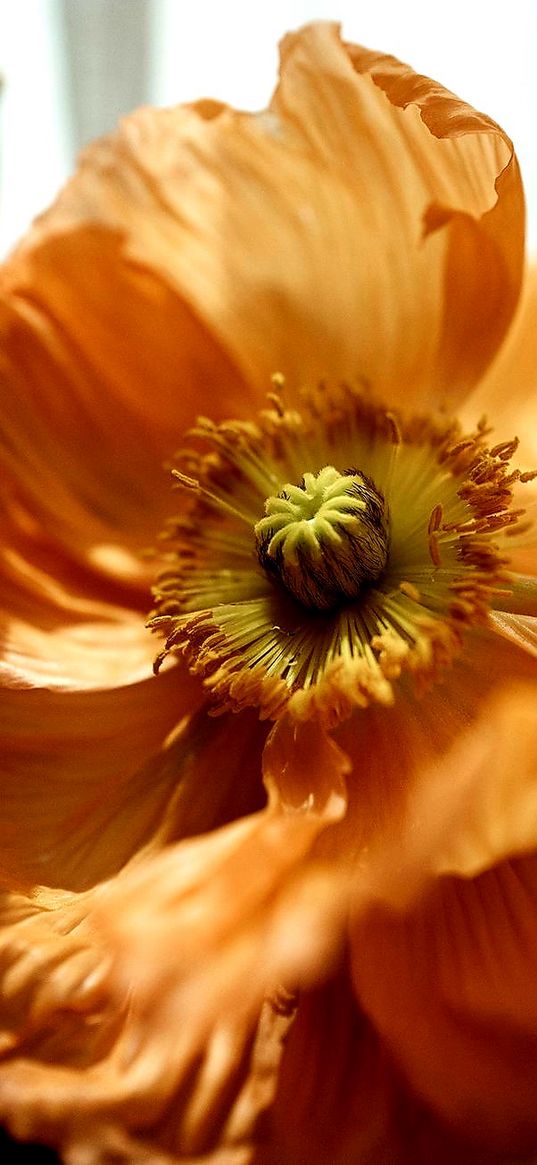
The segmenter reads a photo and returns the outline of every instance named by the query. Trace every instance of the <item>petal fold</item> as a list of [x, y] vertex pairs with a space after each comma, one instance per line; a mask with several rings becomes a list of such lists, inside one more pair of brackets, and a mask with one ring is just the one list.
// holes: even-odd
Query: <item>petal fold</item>
[[[47, 538], [77, 562], [147, 587], [148, 571], [139, 553], [154, 545], [170, 506], [171, 479], [164, 467], [199, 408], [208, 386], [219, 385], [217, 399], [211, 394], [211, 410], [241, 412], [241, 396], [248, 400], [248, 391], [200, 323], [152, 269], [140, 271], [126, 260], [121, 233], [86, 222], [64, 234], [55, 230], [56, 211], [44, 219], [39, 246], [25, 244], [0, 272], [0, 380], [4, 386], [1, 428], [4, 491], [9, 506], [29, 515]], [[82, 217], [84, 198], [74, 200]]]
[[271, 1165], [345, 1165], [350, 1161], [366, 1165], [378, 1161], [397, 1160], [393, 1134], [394, 1081], [391, 1065], [374, 1030], [353, 997], [345, 967], [325, 985], [302, 994], [298, 1002], [297, 1013], [287, 1039], [280, 1072], [279, 1085], [270, 1119]]
[[537, 929], [535, 925], [536, 865], [534, 856], [504, 861], [473, 879], [443, 878], [412, 912], [404, 913], [380, 907], [356, 925], [353, 938], [353, 960], [355, 984], [362, 1004], [405, 1074], [410, 1088], [477, 1150], [499, 1155], [529, 1154], [537, 1149], [537, 1082], [534, 1068], [537, 1055], [537, 1001], [534, 970], [537, 953]]
[[266, 799], [261, 779], [261, 757], [267, 729], [248, 713], [230, 720], [213, 720], [200, 705], [199, 685], [185, 671], [171, 669], [158, 678], [110, 692], [68, 693], [15, 691], [4, 694], [0, 724], [3, 759], [3, 811], [0, 833], [3, 867], [15, 882], [29, 887], [32, 883], [82, 890], [110, 876], [145, 850], [160, 848], [169, 841], [210, 830], [261, 807]]
[[264, 781], [268, 791], [270, 803], [288, 812], [313, 814], [327, 821], [338, 821], [345, 813], [347, 802], [347, 792], [344, 778], [351, 768], [350, 762], [346, 754], [317, 722], [307, 723], [296, 721], [286, 715], [282, 720], [278, 721], [268, 737], [263, 756]]
[[537, 1145], [535, 1058], [537, 1054], [537, 1000], [533, 972], [537, 955], [535, 916], [537, 829], [537, 721], [534, 685], [501, 693], [484, 705], [481, 715], [444, 758], [427, 772], [408, 800], [397, 841], [357, 879], [351, 937], [353, 976], [359, 1000], [404, 1073], [407, 1085], [450, 1128], [483, 1151], [502, 1153], [531, 1152]]
[[[124, 383], [127, 368], [138, 399], [156, 399], [172, 433], [192, 405], [194, 381], [200, 407], [219, 375], [213, 348], [209, 369], [196, 327], [211, 337], [221, 355], [221, 394], [226, 407], [262, 398], [274, 372], [281, 371], [297, 386], [326, 376], [370, 382], [379, 394], [417, 404], [435, 392], [440, 403], [449, 388], [452, 403], [467, 392], [496, 351], [517, 303], [523, 260], [523, 198], [511, 142], [495, 124], [431, 82], [394, 61], [342, 43], [336, 25], [320, 23], [284, 38], [280, 81], [268, 110], [260, 115], [243, 114], [215, 104], [138, 113], [123, 122], [117, 133], [86, 151], [80, 171], [11, 262], [5, 276], [7, 302], [36, 305], [43, 319], [53, 317], [62, 333], [73, 336], [75, 323], [87, 361], [99, 350], [99, 366], [116, 399], [135, 395]], [[111, 340], [109, 319], [130, 340], [120, 354]], [[80, 278], [80, 254], [88, 255], [91, 283]], [[161, 402], [170, 377], [180, 403], [175, 410], [172, 390]], [[148, 394], [147, 377], [158, 386]]]
[[[259, 1111], [272, 1098], [283, 1035], [278, 1015], [258, 1027], [265, 994], [283, 980], [307, 986], [338, 959], [347, 904], [331, 869], [307, 860], [323, 822], [316, 814], [293, 816], [268, 810], [208, 835], [173, 846], [90, 892], [85, 903], [87, 932], [98, 953], [106, 953], [105, 998], [110, 1014], [120, 1018], [120, 1026], [85, 1071], [82, 1092], [77, 1065], [13, 1059], [0, 1065], [0, 1112], [14, 1130], [65, 1146], [80, 1141], [93, 1153], [104, 1128], [152, 1142], [159, 1149], [192, 1156], [225, 1147], [228, 1127], [230, 1149], [252, 1140]], [[252, 1086], [250, 1070], [260, 1073], [261, 1088]]]

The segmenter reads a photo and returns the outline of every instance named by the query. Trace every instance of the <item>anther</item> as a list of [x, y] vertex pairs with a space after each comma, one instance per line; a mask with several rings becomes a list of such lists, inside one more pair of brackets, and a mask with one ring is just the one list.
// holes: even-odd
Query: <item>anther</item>
[[431, 512], [428, 525], [428, 533], [432, 534], [438, 530], [441, 524], [443, 515], [443, 508], [441, 503], [437, 503]]
[[441, 559], [438, 538], [436, 532], [434, 530], [429, 533], [428, 545], [431, 559], [435, 567], [441, 567]]
[[490, 449], [490, 456], [497, 457], [502, 460], [508, 461], [515, 453], [519, 445], [519, 441], [518, 436], [508, 441], [500, 442]]

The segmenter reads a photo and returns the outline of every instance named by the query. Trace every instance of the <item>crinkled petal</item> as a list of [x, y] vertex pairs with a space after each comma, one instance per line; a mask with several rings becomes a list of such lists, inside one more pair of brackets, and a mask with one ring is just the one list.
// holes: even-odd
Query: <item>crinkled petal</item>
[[[345, 755], [319, 733], [312, 744], [324, 760], [318, 797], [292, 806], [288, 792], [299, 791], [308, 776], [302, 760], [302, 735], [293, 738], [285, 784], [280, 791], [279, 743], [273, 730], [264, 767], [270, 802], [266, 809], [247, 817], [263, 797], [261, 757], [268, 729], [251, 713], [214, 719], [203, 708], [167, 737], [160, 754], [127, 781], [112, 784], [114, 748], [101, 752], [110, 772], [91, 789], [92, 811], [53, 835], [42, 807], [43, 856], [64, 885], [70, 881], [79, 893], [44, 888], [30, 895], [12, 890], [5, 895], [1, 949], [5, 1061], [0, 1068], [0, 1114], [16, 1135], [94, 1154], [95, 1161], [105, 1161], [114, 1144], [138, 1154], [149, 1143], [159, 1152], [204, 1153], [229, 1143], [229, 1151], [252, 1142], [259, 1113], [272, 1099], [283, 1037], [278, 1013], [260, 1019], [264, 997], [283, 980], [307, 984], [326, 974], [340, 950], [349, 900], [338, 871], [313, 858], [315, 841], [344, 808]], [[58, 720], [60, 752], [51, 771], [60, 795], [46, 784], [58, 818], [65, 792], [63, 766], [73, 755]], [[19, 869], [35, 880], [35, 870], [23, 870], [30, 857], [17, 833]], [[154, 715], [145, 689], [139, 691], [138, 714]], [[164, 693], [178, 678], [173, 670], [163, 673]], [[93, 762], [95, 722], [86, 726]], [[127, 765], [131, 740], [127, 731], [121, 759]], [[124, 866], [109, 882], [95, 882], [108, 871]], [[34, 804], [26, 775], [25, 804]], [[79, 694], [70, 711], [85, 711]], [[87, 776], [80, 766], [80, 781], [87, 796]], [[83, 1098], [80, 1087], [80, 1066], [84, 1066]], [[54, 740], [54, 722], [49, 716], [47, 726]]]
[[[113, 1044], [85, 1070], [82, 1091], [78, 1068], [28, 1060], [23, 1053], [0, 1066], [0, 1112], [14, 1130], [65, 1146], [77, 1140], [99, 1145], [103, 1126], [123, 1128], [140, 1138], [151, 1138], [159, 1149], [173, 1149], [179, 1154], [202, 1153], [225, 1141], [228, 1119], [231, 1142], [252, 1136], [261, 1098], [254, 1088], [243, 1102], [242, 1112], [231, 1112], [247, 1073], [264, 994], [282, 979], [305, 985], [327, 972], [339, 950], [345, 908], [333, 870], [307, 860], [316, 836], [327, 825], [321, 813], [305, 813], [295, 816], [270, 809], [209, 835], [171, 847], [91, 892], [87, 905], [92, 907], [86, 923], [98, 949], [114, 958], [105, 982], [108, 1004], [123, 1020]], [[265, 1056], [265, 1073], [274, 1073]]]
[[[140, 1007], [127, 1023], [125, 1003], [131, 992], [130, 983], [111, 982], [110, 965], [118, 946], [111, 934], [124, 924], [132, 943], [147, 951], [148, 920], [159, 917], [173, 947], [170, 929], [176, 893], [188, 917], [177, 921], [196, 943], [197, 920], [189, 915], [189, 894], [207, 907], [207, 926], [214, 887], [205, 883], [221, 859], [233, 858], [233, 836], [220, 853], [218, 827], [258, 808], [265, 800], [261, 777], [261, 754], [267, 730], [251, 713], [215, 721], [204, 709], [187, 716], [187, 697], [177, 689], [177, 674], [171, 671], [153, 684], [162, 704], [150, 704], [146, 684], [107, 704], [104, 694], [62, 697], [43, 706], [44, 693], [24, 693], [27, 719], [45, 717], [34, 751], [28, 746], [26, 722], [10, 742], [18, 758], [11, 784], [8, 779], [2, 845], [6, 888], [0, 900], [0, 1054], [6, 1061], [0, 1071], [0, 1110], [18, 1136], [60, 1143], [59, 1126], [74, 1143], [87, 1135], [78, 1126], [88, 1120], [94, 1130], [93, 1147], [104, 1153], [127, 1135], [118, 1111], [139, 1091], [162, 1117], [162, 1144], [175, 1143], [178, 1127], [159, 1104], [177, 1050], [177, 1075], [186, 1085], [201, 1055], [199, 1090], [208, 1105], [214, 1090], [214, 1122], [227, 1103], [224, 1077], [232, 1079], [238, 1103], [233, 1125], [246, 1121], [267, 1091], [280, 1038], [264, 1031], [256, 1039], [257, 1013], [240, 1014], [234, 1027], [221, 1012], [219, 991], [206, 987], [215, 1007], [204, 1047], [202, 1015], [185, 1035], [183, 1058], [178, 1052], [177, 1027], [164, 1027], [155, 1040], [172, 1039], [163, 1060], [151, 1041], [152, 1023], [148, 1020], [149, 1045], [134, 1054], [140, 1041], [147, 980], [135, 954], [124, 970], [138, 994]], [[94, 1088], [89, 1118], [78, 1104], [81, 1067], [91, 1071], [88, 1088]], [[168, 693], [184, 721], [162, 741]], [[201, 924], [198, 950], [187, 970], [204, 978], [206, 932]], [[73, 1094], [58, 1120], [46, 1114], [61, 1085]], [[206, 834], [206, 841], [172, 846], [148, 863], [149, 854], [191, 834]], [[171, 990], [182, 987], [165, 955], [160, 971]], [[327, 892], [321, 875], [313, 881], [321, 896], [320, 913], [329, 914]], [[109, 1088], [119, 1106], [110, 1136], [107, 1102]], [[134, 1055], [136, 1063], [122, 1093], [121, 1063]], [[298, 860], [282, 839], [281, 872]], [[112, 916], [121, 886], [125, 888], [125, 919]], [[68, 703], [70, 732], [78, 735], [75, 767], [73, 737], [66, 732], [64, 703]], [[293, 891], [296, 912], [305, 893], [298, 882]], [[284, 929], [283, 906], [274, 905], [280, 934]], [[317, 938], [326, 956], [331, 939], [322, 932]], [[270, 889], [258, 895], [270, 915]], [[165, 1075], [156, 1080], [151, 1064], [155, 1057]], [[193, 1083], [189, 1111], [196, 1109], [198, 1093]], [[50, 771], [42, 772], [41, 749], [47, 754]], [[236, 827], [241, 838], [249, 830], [248, 820]], [[140, 932], [134, 923], [144, 901], [149, 913], [140, 913]], [[241, 927], [240, 895], [233, 917]], [[173, 885], [167, 875], [177, 863], [177, 879]], [[109, 884], [97, 881], [123, 868]], [[256, 998], [261, 1006], [263, 988], [258, 985]], [[95, 732], [102, 715], [102, 738]], [[289, 947], [294, 923], [289, 921]]]
[[[41, 1060], [83, 1066], [107, 1049], [115, 1035], [121, 1013], [108, 1007], [104, 982], [108, 962], [105, 952], [92, 941], [88, 930], [87, 917], [91, 893], [76, 895], [64, 890], [48, 890], [37, 887], [30, 893], [12, 889], [3, 889], [0, 896], [0, 972], [2, 985], [0, 1007], [0, 1052], [2, 1059], [21, 1054]], [[100, 1014], [100, 1023], [91, 1018]]]
[[[524, 207], [519, 172], [511, 143], [498, 127], [445, 89], [391, 57], [349, 44], [344, 46], [355, 75], [339, 57], [335, 26], [315, 25], [284, 40], [282, 48], [282, 80], [271, 107], [299, 132], [304, 146], [335, 168], [346, 166], [349, 184], [361, 207], [354, 234], [358, 253], [349, 250], [350, 266], [341, 265], [335, 281], [347, 310], [346, 329], [360, 363], [352, 370], [406, 406], [442, 399], [454, 407], [484, 370], [499, 345], [517, 304], [522, 272], [524, 237]], [[357, 304], [344, 275], [360, 272]]]
[[[260, 115], [239, 114], [217, 103], [138, 113], [123, 122], [117, 134], [87, 150], [78, 174], [49, 214], [40, 220], [6, 272], [6, 295], [48, 321], [52, 315], [62, 337], [76, 334], [78, 349], [91, 366], [98, 351], [100, 377], [116, 399], [152, 400], [150, 420], [165, 413], [170, 431], [176, 431], [175, 395], [191, 403], [195, 383], [199, 408], [213, 407], [215, 376], [189, 374], [192, 362], [204, 363], [200, 340], [189, 333], [188, 313], [210, 334], [242, 380], [262, 395], [276, 370], [300, 384], [324, 376], [357, 378], [405, 404], [450, 394], [451, 402], [467, 392], [496, 350], [515, 308], [521, 276], [523, 249], [523, 199], [511, 143], [496, 125], [432, 82], [391, 59], [342, 43], [335, 24], [313, 24], [283, 40], [280, 82], [267, 112]], [[230, 407], [229, 379], [223, 374], [224, 401]], [[118, 330], [129, 342], [117, 344]]]

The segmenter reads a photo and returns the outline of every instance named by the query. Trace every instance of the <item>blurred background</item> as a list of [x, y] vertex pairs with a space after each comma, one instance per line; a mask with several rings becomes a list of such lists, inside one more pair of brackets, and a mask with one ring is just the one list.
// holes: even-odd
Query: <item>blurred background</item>
[[537, 248], [537, 68], [537, 4], [531, 0], [452, 0], [446, 5], [424, 0], [323, 0], [127, 0], [0, 0], [0, 70], [4, 84], [0, 113], [0, 255], [5, 254], [35, 215], [47, 205], [73, 168], [78, 150], [90, 139], [110, 129], [122, 114], [143, 103], [169, 104], [202, 96], [215, 96], [249, 110], [264, 107], [272, 90], [276, 71], [278, 38], [287, 30], [317, 17], [340, 20], [346, 37], [395, 54], [436, 79], [499, 121], [514, 139], [522, 165], [528, 199], [530, 247]]

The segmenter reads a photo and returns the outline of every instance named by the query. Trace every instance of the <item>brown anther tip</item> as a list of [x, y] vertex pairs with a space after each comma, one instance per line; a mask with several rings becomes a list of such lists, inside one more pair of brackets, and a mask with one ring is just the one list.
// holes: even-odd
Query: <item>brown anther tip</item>
[[443, 515], [443, 507], [441, 503], [437, 503], [431, 512], [428, 525], [428, 533], [431, 534], [438, 530], [441, 524]]
[[473, 448], [475, 442], [473, 438], [469, 438], [467, 439], [463, 439], [458, 442], [447, 450], [447, 457], [454, 458], [466, 451]]
[[500, 458], [500, 460], [508, 460], [512, 457], [519, 445], [519, 437], [515, 437], [508, 441], [500, 442], [490, 449], [490, 456]]
[[429, 535], [429, 551], [432, 562], [437, 567], [441, 567], [441, 560], [438, 539], [434, 530]]

